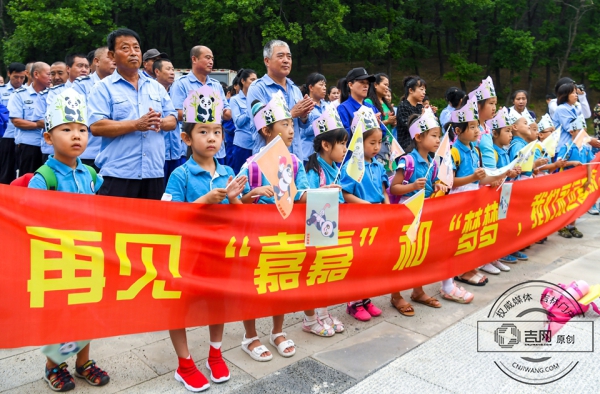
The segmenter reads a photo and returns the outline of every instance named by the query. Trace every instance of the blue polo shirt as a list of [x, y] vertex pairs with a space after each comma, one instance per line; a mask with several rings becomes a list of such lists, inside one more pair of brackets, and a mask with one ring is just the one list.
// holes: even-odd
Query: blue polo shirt
[[[251, 120], [250, 125], [254, 142], [253, 151], [254, 154], [258, 153], [261, 147], [265, 146], [264, 138], [260, 138], [254, 124], [252, 112], [252, 104], [256, 99], [265, 105], [271, 100], [272, 95], [280, 91], [282, 92], [290, 112], [297, 102], [304, 98], [300, 90], [291, 79], [286, 78], [286, 89], [277, 83], [267, 74], [266, 74], [252, 83], [248, 90], [246, 111]], [[301, 130], [311, 127], [310, 122], [302, 123], [297, 117], [294, 121], [294, 138], [291, 147], [288, 149], [297, 156], [302, 158]]]
[[[340, 104], [337, 108], [338, 113], [341, 121], [349, 135], [348, 144], [351, 142], [352, 136], [351, 125], [354, 117], [354, 113], [363, 105], [372, 109], [375, 114], [379, 113], [379, 110], [371, 104], [364, 102], [361, 104], [356, 101], [351, 95], [347, 100]], [[384, 133], [383, 136], [387, 132], [387, 128], [380, 123], [380, 127]]]
[[[171, 100], [164, 87], [154, 80], [148, 78], [138, 71], [139, 78], [137, 90], [116, 71], [113, 74], [98, 82], [91, 91], [88, 101], [88, 127], [100, 120], [109, 119], [117, 121], [130, 120], [136, 120], [148, 112], [149, 108], [161, 113], [162, 117], [177, 116]], [[106, 137], [102, 138], [101, 150], [95, 162], [101, 170], [101, 175], [127, 179], [144, 179], [164, 177], [164, 160], [165, 150], [163, 137], [158, 131], [138, 131], [112, 138]]]
[[565, 102], [564, 104], [558, 105], [552, 117], [555, 128], [562, 127], [559, 142], [557, 146], [557, 150], [564, 146], [568, 146], [572, 140], [572, 138], [569, 132], [570, 126], [573, 121], [581, 114], [580, 106], [573, 106]]
[[[96, 184], [93, 183], [92, 177], [88, 169], [82, 164], [80, 159], [77, 157], [77, 167], [74, 169], [57, 160], [51, 154], [45, 164], [49, 166], [55, 173], [57, 180], [57, 190], [67, 192], [82, 194], [95, 194], [100, 188], [103, 182], [102, 176], [98, 174]], [[47, 186], [44, 179], [41, 175], [36, 173], [31, 179], [28, 185], [29, 188], [47, 190]]]
[[[458, 152], [460, 156], [460, 163], [455, 162], [453, 154], [453, 168], [455, 172], [455, 177], [460, 178], [472, 175], [480, 165], [479, 155], [473, 142], [469, 142], [469, 146], [464, 145], [458, 138], [454, 143], [452, 150]], [[479, 184], [477, 180], [474, 184]]]
[[[561, 147], [558, 152], [558, 158], [564, 157], [564, 161], [578, 161], [583, 164], [591, 162], [595, 156], [592, 152], [591, 147], [587, 145], [583, 145], [581, 150], [578, 149], [576, 145], [570, 143]], [[565, 170], [573, 168], [573, 165], [568, 167], [564, 167]]]
[[[8, 104], [9, 115], [11, 119], [16, 118], [34, 122], [40, 119], [35, 119], [34, 112], [40, 98], [40, 93], [37, 93], [34, 89], [32, 84], [31, 86], [18, 88], [10, 97]], [[42, 129], [24, 130], [15, 127], [15, 144], [24, 144], [38, 147], [41, 145], [42, 135]]]
[[448, 105], [448, 106], [442, 110], [442, 111], [439, 118], [440, 124], [443, 128], [446, 123], [450, 122], [451, 114], [451, 113], [456, 109], [449, 104]]
[[[71, 86], [73, 89], [82, 95], [87, 99], [93, 87], [100, 79], [96, 72], [91, 74], [92, 75], [78, 77]], [[80, 157], [81, 159], [95, 160], [100, 151], [102, 141], [102, 137], [97, 136], [93, 136], [90, 131], [88, 134], [88, 144], [85, 150]]]
[[[0, 100], [2, 104], [6, 107], [8, 112], [8, 103], [11, 96], [15, 90], [13, 86], [10, 83], [0, 86]], [[15, 138], [15, 129], [16, 129], [14, 125], [10, 119], [10, 112], [9, 114], [9, 118], [6, 129], [4, 133], [3, 138]]]
[[[429, 161], [424, 159], [418, 152], [417, 149], [413, 149], [409, 155], [413, 158], [414, 166], [414, 171], [410, 179], [404, 179], [410, 184], [414, 183], [417, 179], [422, 178], [427, 174], [425, 189], [425, 197], [428, 198], [433, 193], [435, 180], [433, 168], [427, 173], [430, 165]], [[398, 165], [398, 169], [406, 170], [406, 155], [400, 158]], [[417, 190], [404, 194], [405, 197], [409, 197], [414, 195], [421, 190]]]
[[507, 165], [511, 162], [508, 151], [504, 148], [496, 145], [494, 143], [493, 148], [494, 148], [496, 161], [495, 168], [501, 168]]
[[310, 155], [314, 154], [314, 149], [313, 145], [315, 136], [313, 131], [312, 124], [317, 118], [321, 116], [323, 112], [326, 108], [328, 104], [322, 99], [319, 104], [314, 106], [313, 110], [309, 114], [307, 123], [311, 125], [311, 127], [301, 129], [302, 150], [303, 154], [303, 160], [307, 161]]
[[483, 126], [479, 126], [480, 131], [481, 135], [477, 146], [481, 152], [483, 165], [486, 168], [495, 168], [496, 164], [492, 134], [491, 133], [487, 133]]
[[248, 150], [252, 150], [254, 145], [253, 138], [253, 118], [248, 114], [247, 107], [249, 104], [245, 95], [241, 89], [239, 93], [231, 98], [230, 103], [232, 112], [232, 116], [235, 126], [235, 133], [233, 141], [233, 144], [237, 146]]
[[[316, 157], [322, 169], [325, 176], [325, 185], [332, 185], [338, 173], [338, 168], [333, 162], [331, 166], [317, 153]], [[310, 189], [317, 189], [321, 187], [321, 180], [319, 172], [312, 169], [307, 172], [307, 178]], [[339, 197], [339, 202], [344, 203], [343, 193], [340, 190]]]
[[382, 186], [385, 185], [386, 189], [389, 185], [389, 180], [383, 165], [373, 158], [371, 162], [372, 163], [364, 162], [365, 168], [364, 175], [361, 182], [359, 183], [349, 176], [346, 171], [348, 165], [348, 161], [342, 168], [341, 181], [342, 190], [364, 200], [374, 204], [384, 203], [384, 196]]
[[[236, 177], [233, 171], [230, 167], [219, 164], [217, 160], [213, 159], [216, 165], [214, 176], [204, 169], [194, 161], [193, 157], [190, 157], [185, 163], [174, 170], [170, 176], [167, 184], [165, 193], [172, 195], [172, 201], [183, 202], [193, 202], [210, 192], [211, 190], [221, 188], [226, 188], [229, 177]], [[220, 204], [230, 204], [227, 196]]]
[[[204, 84], [191, 72], [186, 75], [176, 80], [170, 88], [169, 93], [173, 102], [173, 105], [176, 110], [183, 110], [183, 103], [191, 91], [201, 88]], [[210, 86], [219, 96], [223, 104], [223, 110], [231, 108], [227, 100], [226, 100], [224, 92], [220, 82], [213, 78], [207, 76], [206, 85]], [[221, 144], [221, 147], [219, 151], [215, 156], [217, 159], [226, 157], [225, 144]]]
[[[294, 182], [296, 187], [298, 191], [293, 201], [298, 201], [302, 197], [303, 191], [309, 188], [309, 186], [305, 169], [303, 163], [296, 157], [298, 164], [298, 170], [295, 176]], [[245, 195], [251, 191], [252, 189], [250, 185], [248, 168], [245, 164], [240, 171], [238, 175], [241, 176], [247, 176], [248, 180], [244, 188], [243, 194]], [[261, 204], [275, 204], [275, 200], [274, 197], [266, 198], [268, 197], [261, 196], [260, 198], [254, 199], [256, 203]], [[271, 185], [270, 183], [263, 173], [261, 171], [261, 187], [264, 186]]]

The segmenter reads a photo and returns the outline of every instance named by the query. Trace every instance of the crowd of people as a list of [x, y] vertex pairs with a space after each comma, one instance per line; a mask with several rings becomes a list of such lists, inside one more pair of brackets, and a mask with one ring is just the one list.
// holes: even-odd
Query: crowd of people
[[[251, 158], [279, 136], [293, 155], [293, 176], [299, 192], [293, 198], [296, 203], [306, 202], [306, 189], [331, 188], [339, 190], [339, 203], [381, 204], [400, 203], [424, 189], [426, 198], [476, 189], [484, 185], [499, 186], [507, 177], [512, 181], [547, 175], [589, 162], [600, 147], [599, 132], [580, 150], [572, 142], [592, 114], [583, 89], [568, 78], [559, 79], [555, 88], [556, 98], [549, 97], [549, 114], [539, 117], [527, 108], [528, 94], [523, 89], [512, 94], [513, 107], [498, 109], [493, 81], [489, 76], [469, 94], [455, 87], [446, 92], [447, 107], [440, 111], [429, 103], [426, 80], [416, 75], [403, 79], [403, 97], [396, 108], [392, 103], [389, 76], [369, 73], [363, 68], [354, 68], [335, 84], [329, 84], [323, 75], [313, 72], [299, 88], [289, 77], [293, 58], [287, 43], [277, 40], [269, 41], [262, 52], [267, 73], [260, 77], [252, 69], [240, 69], [232, 86], [223, 86], [211, 76], [214, 58], [212, 50], [200, 45], [190, 49], [191, 72], [176, 80], [173, 66], [166, 53], [151, 48], [142, 54], [139, 35], [128, 29], [119, 29], [108, 34], [107, 45], [86, 54], [73, 54], [50, 65], [43, 62], [9, 64], [7, 83], [0, 87], [4, 131], [0, 144], [0, 183], [24, 183], [31, 188], [88, 194], [209, 204], [275, 204], [275, 190]], [[440, 283], [442, 300], [469, 304], [475, 296], [456, 282], [482, 287], [489, 281], [485, 275], [511, 271], [508, 265], [528, 259], [522, 250]], [[169, 331], [179, 362], [174, 378], [191, 391], [204, 391], [210, 384], [191, 359], [185, 328]], [[555, 155], [536, 149], [534, 169], [526, 172], [517, 167], [499, 176], [487, 176], [485, 169], [501, 168], [510, 163], [529, 142], [548, 138], [560, 125], [561, 133]], [[302, 330], [324, 338], [344, 331], [344, 324], [323, 307], [305, 311]], [[209, 325], [210, 347], [207, 364], [212, 382], [225, 382], [231, 377], [220, 352], [225, 324]], [[432, 168], [432, 157], [446, 133], [451, 141], [455, 177], [451, 188], [439, 180]], [[109, 382], [109, 375], [91, 360], [89, 343], [77, 355], [75, 376], [99, 387]], [[245, 329], [240, 348], [254, 360], [265, 363], [274, 356], [260, 341], [254, 320], [243, 321]], [[58, 364], [48, 357], [44, 377], [54, 392], [74, 389], [74, 380], [65, 362]], [[293, 357], [297, 348], [283, 331], [284, 315], [274, 316], [269, 342], [281, 357]], [[362, 322], [383, 313], [369, 298], [347, 302], [346, 313]], [[379, 159], [383, 148], [395, 138], [406, 153], [389, 165]], [[364, 155], [364, 177], [359, 182], [349, 174], [346, 163], [350, 155]], [[390, 295], [391, 305], [404, 316], [414, 316], [415, 310], [399, 291]], [[439, 309], [443, 304], [419, 287], [410, 294], [411, 301]], [[361, 143], [350, 153], [347, 147], [359, 125], [364, 130]], [[566, 238], [582, 236], [573, 223], [559, 231]], [[593, 112], [600, 116], [600, 105]]]

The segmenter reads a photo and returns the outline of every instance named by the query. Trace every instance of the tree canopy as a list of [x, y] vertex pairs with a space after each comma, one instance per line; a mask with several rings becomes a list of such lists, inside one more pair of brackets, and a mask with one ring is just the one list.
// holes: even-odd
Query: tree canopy
[[[600, 16], [600, 6], [589, 0], [242, 0], [0, 0], [0, 18], [4, 37], [0, 60], [2, 68], [10, 62], [40, 60], [51, 62], [61, 59], [69, 52], [87, 52], [104, 44], [107, 33], [116, 27], [128, 27], [140, 33], [144, 50], [154, 47], [169, 53], [176, 67], [189, 67], [189, 49], [197, 43], [211, 47], [216, 57], [216, 67], [236, 69], [247, 66], [263, 72], [262, 47], [266, 41], [275, 38], [284, 39], [290, 44], [294, 57], [294, 72], [310, 63], [319, 72], [324, 64], [350, 62], [376, 66], [389, 74], [398, 69], [417, 74], [426, 63], [438, 63], [439, 76], [463, 86], [488, 74], [493, 75], [499, 92], [508, 92], [523, 73], [527, 75], [530, 91], [537, 70], [545, 70], [545, 89], [535, 92], [539, 98], [552, 88], [556, 76], [569, 75], [595, 89], [600, 89], [600, 28], [594, 19]], [[502, 71], [509, 71], [509, 80], [499, 80]]]

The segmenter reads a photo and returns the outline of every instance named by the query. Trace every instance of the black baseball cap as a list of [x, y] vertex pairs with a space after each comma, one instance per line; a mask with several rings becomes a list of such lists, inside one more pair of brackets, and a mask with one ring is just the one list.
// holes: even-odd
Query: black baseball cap
[[163, 52], [159, 52], [157, 49], [153, 48], [146, 51], [143, 55], [143, 60], [144, 62], [150, 59], [154, 58], [159, 57], [159, 58], [168, 59], [168, 55], [167, 54]]
[[368, 73], [365, 68], [359, 67], [361, 68], [355, 68], [349, 71], [349, 72], [346, 77], [347, 82], [351, 82], [357, 80], [365, 80], [365, 79], [372, 83], [376, 81], [376, 79], [374, 75], [368, 74]]

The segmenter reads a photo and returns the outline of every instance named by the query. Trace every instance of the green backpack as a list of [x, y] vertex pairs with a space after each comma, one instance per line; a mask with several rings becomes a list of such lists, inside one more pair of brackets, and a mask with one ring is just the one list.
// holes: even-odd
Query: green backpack
[[[44, 164], [34, 172], [37, 174], [40, 174], [44, 179], [47, 186], [47, 190], [57, 190], [58, 186], [58, 182], [54, 170], [50, 167], [48, 165]], [[93, 181], [94, 185], [96, 185], [97, 178], [97, 174], [96, 170], [92, 167], [84, 164], [91, 176]]]

